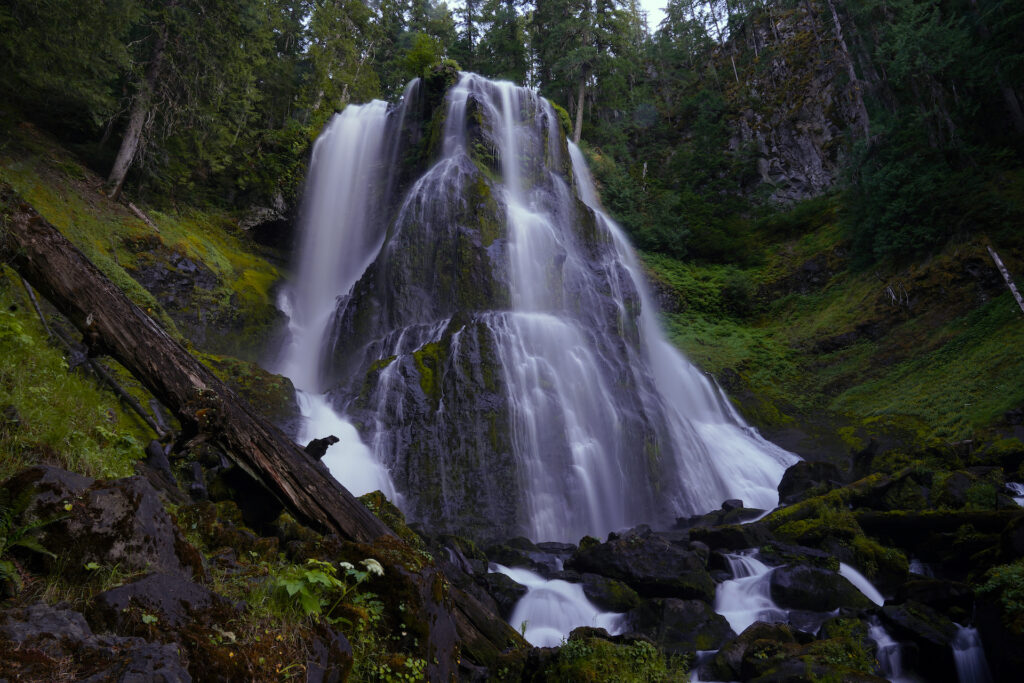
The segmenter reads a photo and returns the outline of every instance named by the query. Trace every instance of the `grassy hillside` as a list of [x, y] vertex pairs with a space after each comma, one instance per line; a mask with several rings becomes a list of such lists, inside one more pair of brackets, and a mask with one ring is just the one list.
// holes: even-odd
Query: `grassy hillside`
[[[66, 235], [94, 263], [171, 334], [195, 352], [228, 382], [258, 398], [261, 405], [279, 405], [291, 390], [251, 364], [279, 321], [271, 290], [282, 278], [276, 267], [237, 229], [237, 222], [231, 214], [190, 209], [159, 211], [143, 207], [156, 229], [101, 193], [101, 180], [46, 135], [25, 123], [0, 131], [0, 182], [8, 185]], [[0, 480], [25, 465], [48, 461], [91, 476], [124, 476], [131, 473], [133, 462], [142, 456], [145, 443], [155, 435], [82, 367], [72, 369], [63, 348], [49, 340], [17, 275], [10, 268], [0, 267], [0, 466]], [[150, 395], [114, 362], [104, 359], [119, 382], [145, 406]], [[51, 324], [61, 325], [60, 318], [42, 301]], [[65, 332], [76, 341], [79, 335], [64, 322]], [[160, 297], [143, 287], [138, 280], [148, 281]]]
[[[864, 270], [853, 269], [847, 261], [848, 246], [834, 212], [835, 200], [823, 198], [800, 205], [788, 215], [761, 224], [754, 235], [761, 255], [758, 265], [744, 269], [680, 262], [661, 255], [644, 254], [644, 260], [666, 312], [663, 318], [670, 336], [696, 364], [718, 377], [749, 418], [769, 435], [804, 454], [840, 455], [865, 446], [872, 437], [884, 444], [922, 445], [1020, 434], [1011, 411], [1024, 407], [1024, 320], [980, 239], [952, 244], [923, 262], [886, 263]], [[1019, 243], [994, 244], [1011, 273], [1024, 280], [1024, 254]]]

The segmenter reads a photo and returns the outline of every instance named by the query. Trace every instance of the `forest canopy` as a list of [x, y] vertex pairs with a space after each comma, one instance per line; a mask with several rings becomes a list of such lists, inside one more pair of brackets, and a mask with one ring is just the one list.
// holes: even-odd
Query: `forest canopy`
[[[851, 242], [862, 262], [931, 249], [956, 236], [1003, 229], [1021, 219], [1020, 166], [1024, 126], [1024, 5], [1010, 0], [671, 0], [662, 23], [651, 32], [637, 0], [463, 0], [450, 4], [423, 0], [245, 0], [212, 3], [200, 0], [13, 0], [0, 7], [0, 91], [7, 106], [5, 126], [20, 117], [52, 131], [108, 179], [108, 192], [117, 194], [122, 184], [150, 201], [205, 203], [238, 208], [296, 204], [311, 143], [329, 117], [350, 102], [398, 98], [407, 82], [441, 59], [455, 60], [462, 69], [533, 86], [568, 112], [570, 135], [588, 150], [606, 204], [642, 249], [710, 261], [745, 259], [750, 229], [799, 199], [835, 192]], [[799, 129], [810, 99], [828, 97], [821, 105], [837, 133], [826, 145], [841, 169], [834, 181], [801, 193], [782, 193], [769, 168], [772, 129], [784, 124]]]

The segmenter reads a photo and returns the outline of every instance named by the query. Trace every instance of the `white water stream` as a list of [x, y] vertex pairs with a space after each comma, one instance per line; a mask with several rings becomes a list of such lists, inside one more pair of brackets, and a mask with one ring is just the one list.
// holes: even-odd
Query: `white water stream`
[[586, 598], [581, 584], [571, 583], [558, 579], [547, 579], [529, 570], [521, 568], [511, 568], [495, 563], [491, 570], [504, 574], [527, 588], [527, 592], [516, 605], [509, 622], [514, 627], [522, 630], [526, 640], [536, 647], [550, 647], [560, 645], [575, 627], [588, 626], [603, 628], [613, 635], [622, 632], [623, 614], [601, 611]]

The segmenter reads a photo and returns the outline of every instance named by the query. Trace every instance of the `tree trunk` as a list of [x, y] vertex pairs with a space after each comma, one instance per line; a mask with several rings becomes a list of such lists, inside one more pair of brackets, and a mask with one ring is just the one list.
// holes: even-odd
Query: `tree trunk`
[[1024, 300], [1014, 283], [1012, 277], [995, 250], [991, 246], [987, 246], [988, 251], [1001, 274], [1007, 286], [1021, 310], [1024, 312]]
[[424, 645], [433, 655], [427, 673], [431, 680], [453, 680], [458, 666], [458, 646], [480, 663], [495, 658], [510, 645], [526, 644], [510, 626], [475, 600], [457, 590], [447, 594], [442, 572], [432, 564], [415, 573], [386, 560], [397, 552], [413, 553], [385, 524], [372, 514], [320, 465], [226, 386], [128, 298], [58, 231], [6, 186], [0, 183], [0, 260], [13, 267], [80, 330], [94, 351], [106, 353], [117, 359], [185, 425], [200, 429], [206, 437], [223, 448], [233, 462], [259, 481], [302, 521], [355, 542], [378, 545], [388, 550], [383, 556], [390, 573], [389, 581], [407, 581], [420, 604], [410, 605], [430, 623], [429, 642]]
[[120, 193], [127, 173], [138, 151], [147, 119], [151, 111], [153, 93], [159, 78], [167, 42], [167, 30], [165, 26], [160, 26], [155, 44], [152, 57], [146, 71], [145, 76], [132, 102], [127, 129], [123, 138], [107, 181], [110, 198], [116, 198]]
[[575, 126], [573, 136], [573, 142], [577, 144], [580, 142], [583, 119], [583, 114], [586, 76], [584, 73], [579, 82], [575, 121]]

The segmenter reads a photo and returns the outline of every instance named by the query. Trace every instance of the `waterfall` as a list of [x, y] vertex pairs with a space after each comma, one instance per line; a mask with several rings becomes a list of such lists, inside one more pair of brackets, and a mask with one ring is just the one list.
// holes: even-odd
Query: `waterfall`
[[[580, 151], [566, 142], [551, 104], [530, 90], [462, 73], [424, 127], [414, 122], [408, 93], [398, 116], [390, 116], [382, 102], [349, 107], [331, 123], [315, 147], [297, 277], [283, 306], [292, 312], [292, 342], [282, 367], [302, 391], [308, 438], [334, 433], [344, 439], [325, 460], [346, 486], [357, 474], [395, 498], [411, 519], [432, 524], [435, 529], [491, 538], [524, 534], [536, 540], [574, 540], [643, 523], [669, 524], [677, 517], [716, 509], [724, 499], [741, 498], [751, 507], [772, 508], [777, 502], [776, 484], [795, 456], [769, 443], [745, 424], [718, 388], [664, 339], [636, 257], [619, 227], [603, 212]], [[407, 168], [422, 163], [418, 176], [399, 183], [388, 169]], [[367, 445], [354, 438], [355, 425]]]
[[336, 412], [324, 396], [322, 383], [325, 336], [336, 309], [336, 299], [349, 291], [379, 249], [384, 236], [375, 223], [374, 200], [381, 196], [381, 184], [387, 182], [382, 169], [387, 111], [387, 103], [377, 100], [362, 106], [352, 105], [333, 117], [314, 145], [309, 174], [310, 182], [304, 198], [301, 240], [296, 261], [296, 276], [278, 304], [289, 317], [288, 339], [276, 370], [293, 381], [304, 422], [297, 439], [301, 445], [332, 434], [340, 440], [328, 448], [323, 460], [334, 476], [356, 496], [379, 489], [394, 500], [397, 493], [386, 470], [361, 440], [355, 427]]
[[953, 653], [958, 679], [962, 683], [992, 683], [992, 678], [984, 652], [980, 636], [976, 628], [960, 626], [952, 644]]
[[839, 574], [845, 578], [855, 587], [871, 601], [880, 606], [884, 604], [885, 600], [882, 595], [868, 579], [848, 564], [840, 562]]
[[527, 588], [527, 592], [517, 603], [509, 621], [513, 627], [522, 629], [524, 637], [529, 643], [537, 647], [558, 647], [575, 627], [589, 626], [605, 628], [612, 636], [622, 632], [623, 614], [602, 612], [585, 597], [582, 585], [558, 579], [545, 579], [534, 572], [521, 568], [511, 568], [495, 563], [490, 570], [504, 574]]
[[868, 624], [868, 637], [876, 643], [876, 655], [879, 671], [890, 681], [894, 683], [911, 683], [916, 680], [906, 675], [903, 669], [903, 658], [902, 645], [893, 639], [885, 628], [875, 617]]
[[714, 608], [716, 612], [726, 618], [734, 632], [739, 634], [756, 621], [771, 623], [786, 623], [788, 619], [788, 611], [777, 606], [771, 598], [770, 576], [773, 569], [750, 555], [730, 554], [725, 556], [734, 578], [723, 582], [717, 587]]

